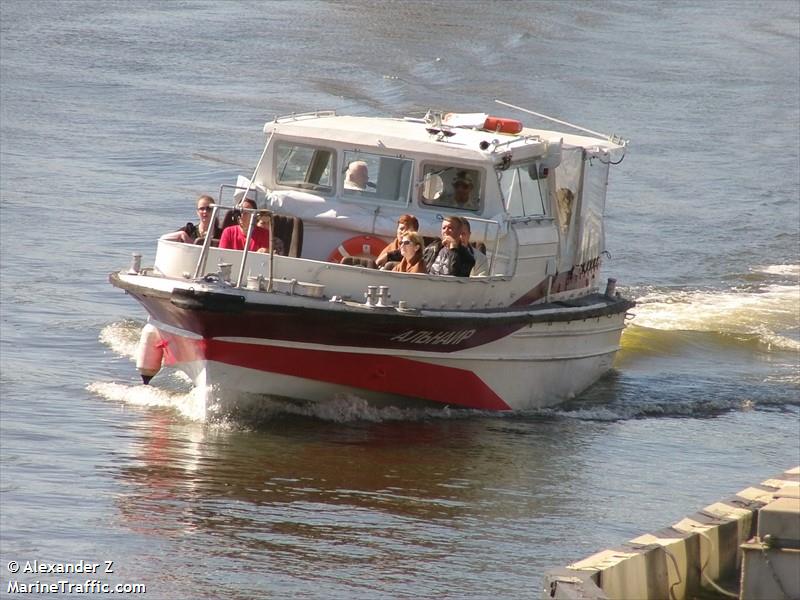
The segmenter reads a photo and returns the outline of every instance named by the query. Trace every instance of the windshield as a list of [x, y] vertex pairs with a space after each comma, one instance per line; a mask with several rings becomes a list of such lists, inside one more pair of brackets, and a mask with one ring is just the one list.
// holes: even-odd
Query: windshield
[[332, 170], [334, 152], [326, 149], [283, 142], [278, 142], [276, 146], [277, 163], [276, 168], [276, 180], [278, 184], [308, 190], [327, 192], [332, 191]]
[[506, 208], [510, 216], [514, 217], [535, 216], [546, 216], [547, 179], [548, 169], [540, 166], [535, 162], [512, 166], [500, 174], [500, 186], [505, 200]]

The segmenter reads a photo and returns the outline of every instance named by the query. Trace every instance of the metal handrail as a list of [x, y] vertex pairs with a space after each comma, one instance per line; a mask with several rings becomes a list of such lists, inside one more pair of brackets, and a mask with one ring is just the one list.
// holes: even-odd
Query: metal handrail
[[[484, 238], [489, 240], [488, 231], [488, 225], [494, 225], [496, 229], [496, 234], [494, 237], [494, 247], [492, 251], [492, 257], [489, 266], [489, 276], [493, 274], [494, 263], [499, 247], [501, 224], [498, 220], [462, 215], [458, 215], [459, 217], [469, 221], [486, 224], [487, 226], [484, 230]], [[438, 213], [437, 217], [439, 220], [443, 220], [447, 217]]]
[[238, 208], [243, 213], [252, 213], [249, 222], [243, 253], [236, 285], [234, 287], [241, 287], [244, 272], [249, 252], [250, 243], [252, 236], [253, 229], [255, 226], [256, 219], [255, 217], [259, 209]]
[[[197, 262], [195, 270], [193, 275], [193, 279], [198, 279], [204, 271], [206, 266], [210, 245], [211, 247], [212, 236], [207, 234], [204, 239], [200, 255]], [[211, 223], [217, 222], [217, 217], [220, 210], [233, 210], [233, 208], [228, 208], [214, 203], [212, 207]]]
[[[237, 206], [225, 206], [217, 204], [213, 204], [211, 219], [213, 223], [220, 211], [238, 210], [244, 212], [251, 213], [253, 216], [250, 221], [242, 257], [242, 261], [237, 280], [236, 287], [240, 287], [249, 251], [249, 246], [256, 220], [254, 217], [265, 209], [257, 209], [244, 208]], [[206, 235], [198, 261], [194, 272], [193, 279], [198, 279], [205, 270], [211, 242], [211, 235]], [[272, 227], [270, 218], [270, 251], [272, 248]]]
[[491, 259], [489, 263], [489, 275], [493, 275], [494, 264], [499, 248], [501, 224], [498, 220], [489, 219], [485, 219], [477, 217], [465, 216], [459, 215], [463, 218], [469, 221], [473, 221], [477, 223], [483, 223], [487, 226], [484, 229], [484, 238], [488, 240], [488, 225], [495, 225], [496, 230], [496, 234], [494, 237], [494, 246]]
[[311, 111], [300, 113], [291, 113], [280, 117], [276, 115], [273, 122], [285, 122], [308, 118], [316, 118], [336, 116], [335, 110], [319, 110], [315, 111]]

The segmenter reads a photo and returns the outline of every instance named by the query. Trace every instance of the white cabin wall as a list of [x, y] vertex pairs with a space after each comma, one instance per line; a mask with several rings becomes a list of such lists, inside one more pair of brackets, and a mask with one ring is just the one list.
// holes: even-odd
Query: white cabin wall
[[553, 272], [553, 267], [558, 250], [559, 239], [555, 221], [551, 218], [540, 219], [514, 223], [512, 226], [519, 243], [517, 254], [516, 269], [514, 274], [516, 280], [528, 283], [528, 288], [532, 288]]

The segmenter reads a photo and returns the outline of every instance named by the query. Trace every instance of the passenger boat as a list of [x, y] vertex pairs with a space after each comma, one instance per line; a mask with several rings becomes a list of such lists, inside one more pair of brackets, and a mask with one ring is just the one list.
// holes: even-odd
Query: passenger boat
[[[359, 398], [378, 406], [431, 406], [505, 411], [544, 407], [577, 396], [611, 367], [632, 302], [615, 293], [614, 280], [601, 284], [599, 274], [605, 252], [603, 218], [609, 167], [623, 158], [627, 142], [614, 136], [576, 134], [524, 127], [520, 121], [481, 114], [428, 112], [424, 117], [386, 118], [340, 116], [328, 111], [278, 117], [264, 126], [266, 142], [253, 174], [220, 187], [213, 214], [220, 219], [246, 196], [257, 201], [258, 211], [268, 216], [272, 240], [281, 239], [284, 251], [263, 253], [222, 249], [209, 237], [201, 246], [160, 239], [152, 266], [144, 266], [135, 252], [130, 268], [110, 274], [110, 283], [132, 295], [150, 315], [139, 345], [137, 365], [146, 384], [163, 364], [184, 371], [211, 402], [216, 395], [225, 392], [307, 402], [328, 402], [338, 398]], [[399, 215], [413, 214], [426, 241], [439, 237], [443, 218], [455, 214], [470, 221], [473, 241], [485, 246], [489, 275], [468, 278], [377, 270], [372, 260], [394, 237]], [[345, 172], [354, 161], [366, 162], [370, 180], [361, 190], [344, 186]], [[471, 196], [465, 204], [454, 203], [454, 181], [466, 175], [472, 184]]]

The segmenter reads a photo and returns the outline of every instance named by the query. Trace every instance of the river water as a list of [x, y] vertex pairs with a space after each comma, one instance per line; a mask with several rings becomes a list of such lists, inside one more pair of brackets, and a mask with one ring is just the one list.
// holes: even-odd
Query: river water
[[[145, 584], [148, 598], [532, 598], [545, 571], [657, 528], [799, 463], [800, 383], [800, 5], [796, 2], [406, 2], [63, 2], [3, 0], [0, 4], [0, 291], [0, 584], [59, 580], [57, 574], [10, 573], [9, 561], [113, 563], [113, 572], [90, 576], [107, 584]], [[270, 405], [253, 414], [207, 423], [196, 419], [194, 392], [186, 381], [168, 372], [141, 387], [130, 357], [146, 315], [137, 304], [106, 282], [108, 272], [128, 265], [133, 250], [153, 261], [156, 237], [193, 218], [194, 198], [251, 171], [263, 145], [262, 124], [272, 116], [323, 108], [356, 115], [404, 115], [433, 108], [519, 117], [533, 127], [547, 124], [493, 105], [495, 98], [632, 140], [627, 158], [610, 173], [605, 274], [639, 302], [613, 371], [578, 399], [557, 409], [508, 415], [372, 410], [352, 400], [317, 411]]]

